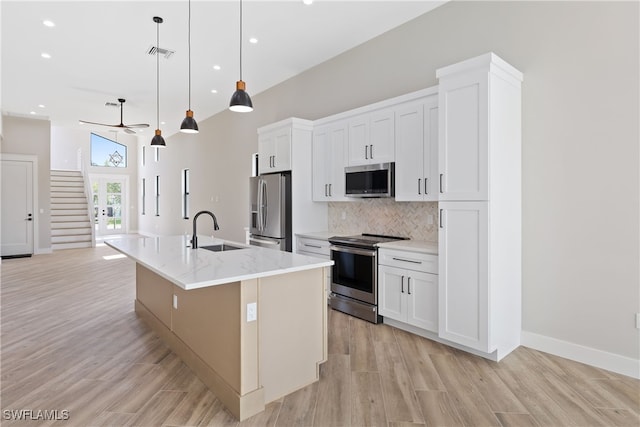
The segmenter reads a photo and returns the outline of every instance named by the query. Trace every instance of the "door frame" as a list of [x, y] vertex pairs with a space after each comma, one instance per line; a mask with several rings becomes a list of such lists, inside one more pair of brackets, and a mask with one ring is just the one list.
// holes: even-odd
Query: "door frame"
[[39, 229], [40, 219], [40, 210], [38, 200], [38, 159], [37, 155], [6, 153], [0, 153], [0, 162], [5, 160], [10, 161], [24, 161], [32, 163], [32, 187], [33, 185], [32, 194], [32, 205], [34, 214], [33, 217], [33, 254], [50, 253], [51, 251], [51, 247], [47, 250], [40, 250], [40, 243]]
[[[121, 233], [114, 233], [117, 234], [129, 234], [130, 230], [130, 208], [129, 210], [130, 202], [130, 183], [129, 176], [124, 174], [97, 174], [89, 173], [89, 181], [91, 190], [93, 191], [93, 183], [97, 180], [108, 179], [120, 180], [124, 181], [124, 195], [122, 203], [123, 210], [125, 221], [125, 225], [123, 228]], [[89, 200], [93, 201], [93, 192]], [[93, 209], [93, 206], [90, 207], [90, 213]], [[94, 222], [91, 227], [95, 227]], [[96, 231], [96, 236], [98, 236], [97, 229]]]

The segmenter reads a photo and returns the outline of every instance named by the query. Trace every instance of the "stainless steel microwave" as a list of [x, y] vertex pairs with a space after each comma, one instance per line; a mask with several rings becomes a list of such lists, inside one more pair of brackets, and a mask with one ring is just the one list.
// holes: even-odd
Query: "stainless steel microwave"
[[395, 162], [386, 163], [345, 167], [345, 195], [348, 197], [395, 197]]

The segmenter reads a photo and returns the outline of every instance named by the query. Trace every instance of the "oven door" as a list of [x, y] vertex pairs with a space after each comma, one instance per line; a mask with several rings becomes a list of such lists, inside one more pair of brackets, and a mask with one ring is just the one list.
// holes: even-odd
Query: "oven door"
[[334, 262], [332, 269], [332, 279], [331, 290], [335, 293], [375, 305], [377, 301], [377, 250], [372, 250], [332, 245], [331, 248], [331, 258]]

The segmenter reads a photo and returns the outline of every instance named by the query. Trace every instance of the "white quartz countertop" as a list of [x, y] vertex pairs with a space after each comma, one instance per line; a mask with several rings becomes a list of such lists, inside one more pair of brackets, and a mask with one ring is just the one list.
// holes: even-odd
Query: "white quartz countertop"
[[320, 231], [316, 232], [310, 232], [296, 233], [296, 236], [306, 238], [322, 240], [327, 240], [331, 237], [335, 236], [336, 234], [331, 232], [325, 231]]
[[438, 254], [438, 243], [434, 242], [414, 240], [402, 240], [398, 241], [377, 244], [379, 248], [386, 248], [421, 253], [436, 255]]
[[[247, 245], [198, 235], [198, 249], [190, 249], [190, 236], [137, 237], [105, 240], [106, 244], [129, 257], [154, 272], [186, 290], [208, 287], [232, 282], [324, 267], [331, 266], [333, 261], [270, 249]], [[245, 249], [215, 252], [200, 248], [203, 246], [212, 245], [226, 243], [236, 246], [241, 246]]]

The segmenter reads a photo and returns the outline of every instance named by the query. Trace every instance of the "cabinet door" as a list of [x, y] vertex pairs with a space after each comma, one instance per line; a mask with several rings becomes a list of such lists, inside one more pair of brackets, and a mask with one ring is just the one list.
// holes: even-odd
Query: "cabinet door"
[[327, 175], [327, 164], [330, 160], [328, 155], [330, 151], [329, 141], [329, 128], [323, 127], [314, 131], [312, 145], [312, 195], [313, 201], [327, 201], [329, 198], [329, 178]]
[[438, 144], [438, 125], [439, 117], [438, 98], [436, 94], [426, 99], [423, 112], [424, 114], [424, 137], [423, 160], [423, 201], [438, 201], [439, 197]]
[[395, 159], [395, 118], [393, 109], [387, 109], [371, 113], [370, 118], [370, 125], [368, 163], [380, 163], [393, 162]]
[[345, 173], [344, 169], [346, 164], [345, 152], [347, 147], [347, 123], [339, 123], [332, 126], [329, 132], [329, 140], [330, 152], [328, 155], [327, 170], [327, 174], [329, 186], [328, 190], [329, 196], [331, 201], [346, 201], [349, 199], [345, 197]]
[[456, 200], [461, 201], [488, 200], [488, 78], [486, 72], [471, 72], [466, 74], [442, 77], [439, 86], [439, 161], [441, 200]]
[[407, 322], [417, 327], [438, 333], [438, 275], [411, 271], [407, 281]]
[[396, 160], [395, 179], [395, 200], [400, 201], [422, 201], [424, 196], [424, 112], [424, 105], [420, 102], [400, 106], [396, 108], [395, 139]]
[[489, 347], [488, 314], [488, 227], [488, 202], [440, 202], [439, 255], [439, 337], [485, 352], [494, 351]]
[[349, 121], [348, 130], [348, 142], [349, 152], [348, 161], [350, 166], [366, 164], [369, 163], [369, 115], [363, 115], [354, 118]]
[[288, 127], [283, 129], [276, 131], [274, 135], [274, 143], [275, 149], [274, 166], [271, 171], [275, 172], [286, 171], [291, 170], [291, 139], [292, 131], [290, 127]]
[[406, 303], [405, 284], [407, 274], [406, 270], [380, 265], [378, 273], [378, 302], [379, 314], [396, 320], [406, 322], [406, 311], [405, 307]]
[[258, 160], [259, 164], [258, 171], [259, 174], [272, 172], [273, 164], [273, 159], [275, 155], [275, 135], [272, 133], [265, 134], [259, 135], [258, 142], [259, 152], [259, 156]]

